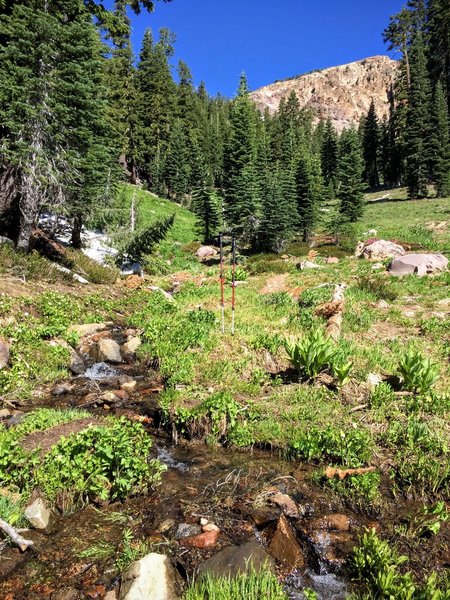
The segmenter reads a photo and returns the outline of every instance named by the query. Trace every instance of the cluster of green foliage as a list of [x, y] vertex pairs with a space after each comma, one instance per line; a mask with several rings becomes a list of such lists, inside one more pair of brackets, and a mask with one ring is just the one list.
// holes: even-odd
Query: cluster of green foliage
[[208, 575], [200, 578], [189, 587], [184, 596], [184, 600], [240, 600], [244, 598], [255, 600], [260, 598], [264, 598], [268, 600], [287, 600], [288, 596], [274, 574], [268, 568], [257, 573], [253, 570], [248, 573], [244, 573], [232, 578], [223, 577], [217, 578]]
[[355, 548], [351, 564], [351, 568], [355, 581], [362, 582], [367, 589], [367, 593], [357, 594], [353, 597], [368, 600], [383, 598], [394, 598], [400, 600], [447, 600], [450, 596], [450, 590], [447, 586], [443, 588], [439, 587], [436, 572], [430, 575], [424, 584], [420, 585], [415, 582], [410, 572], [404, 572], [399, 568], [408, 560], [406, 556], [399, 556], [395, 550], [389, 546], [388, 542], [380, 539], [374, 529], [368, 531], [363, 535], [359, 547]]
[[73, 501], [101, 501], [122, 499], [131, 494], [141, 493], [159, 482], [163, 466], [156, 460], [149, 460], [149, 454], [153, 443], [140, 424], [131, 422], [124, 418], [112, 420], [99, 425], [90, 426], [80, 432], [62, 439], [42, 457], [38, 448], [32, 451], [25, 451], [20, 444], [25, 435], [34, 431], [43, 431], [55, 425], [79, 419], [87, 415], [76, 411], [58, 411], [47, 409], [41, 409], [24, 418], [22, 424], [8, 430], [3, 427], [0, 433], [0, 482], [4, 485], [17, 487], [21, 492], [28, 494], [35, 488], [39, 488], [51, 501], [55, 500], [60, 492], [70, 496]]

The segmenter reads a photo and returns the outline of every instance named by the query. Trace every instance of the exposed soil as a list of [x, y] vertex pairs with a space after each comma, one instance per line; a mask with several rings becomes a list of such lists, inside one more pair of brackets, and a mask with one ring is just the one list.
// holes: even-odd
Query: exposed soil
[[89, 417], [54, 426], [44, 431], [34, 432], [26, 436], [21, 443], [22, 448], [26, 451], [32, 451], [39, 448], [41, 456], [45, 454], [63, 438], [80, 432], [90, 426], [95, 425], [102, 425], [106, 421], [97, 417]]

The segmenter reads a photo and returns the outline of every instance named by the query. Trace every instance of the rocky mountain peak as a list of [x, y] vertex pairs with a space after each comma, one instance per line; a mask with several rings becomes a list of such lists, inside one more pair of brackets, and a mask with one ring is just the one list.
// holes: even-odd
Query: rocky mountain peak
[[373, 98], [379, 119], [388, 114], [389, 100], [389, 93], [395, 79], [398, 67], [398, 62], [386, 56], [374, 56], [356, 62], [315, 71], [262, 87], [251, 93], [251, 98], [262, 112], [267, 108], [272, 113], [276, 111], [282, 98], [287, 99], [291, 92], [295, 91], [302, 108], [312, 108], [316, 121], [330, 117], [337, 130], [341, 131], [353, 124], [357, 124], [361, 116], [366, 115]]

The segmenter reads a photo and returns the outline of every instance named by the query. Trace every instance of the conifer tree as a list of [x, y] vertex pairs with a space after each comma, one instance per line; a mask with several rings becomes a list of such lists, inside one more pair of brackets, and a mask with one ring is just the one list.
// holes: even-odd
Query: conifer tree
[[433, 157], [432, 162], [433, 180], [435, 184], [437, 197], [446, 197], [450, 195], [450, 142], [449, 129], [450, 125], [449, 118], [449, 113], [445, 97], [441, 83], [438, 81], [434, 96], [432, 122], [432, 137], [431, 141]]
[[414, 38], [411, 50], [411, 82], [408, 92], [407, 121], [407, 129], [405, 135], [406, 177], [409, 198], [427, 197], [427, 185], [429, 177], [431, 160], [429, 142], [431, 131], [430, 119], [431, 105], [431, 93], [422, 33], [418, 32]]
[[361, 149], [357, 132], [353, 129], [347, 129], [341, 135], [339, 146], [338, 169], [338, 184], [337, 195], [340, 201], [339, 210], [342, 221], [354, 222], [358, 221], [362, 216], [364, 207], [364, 198], [363, 193], [364, 189], [363, 176], [364, 164]]
[[262, 199], [261, 214], [261, 218], [258, 231], [257, 242], [258, 248], [263, 251], [277, 253], [282, 251], [286, 244], [292, 236], [293, 228], [291, 218], [291, 206], [288, 199], [284, 193], [279, 170], [267, 174], [266, 181], [266, 185]]
[[321, 158], [321, 167], [325, 184], [329, 186], [334, 184], [336, 176], [338, 153], [338, 143], [336, 131], [330, 119], [326, 121], [323, 137], [323, 141], [320, 154]]
[[363, 129], [363, 152], [365, 167], [364, 177], [370, 187], [379, 187], [378, 159], [380, 136], [379, 125], [374, 103], [372, 99], [367, 116], [364, 122]]
[[171, 126], [175, 115], [176, 99], [176, 87], [171, 74], [168, 60], [173, 54], [174, 35], [168, 30], [164, 28], [159, 31], [159, 40], [155, 44], [150, 28], [145, 32], [141, 51], [137, 77], [139, 97], [137, 112], [139, 118], [138, 141], [138, 158], [140, 171], [148, 182], [152, 190], [159, 193], [164, 193], [163, 184], [164, 165], [168, 148]]
[[188, 141], [184, 123], [179, 117], [173, 124], [170, 132], [166, 159], [165, 164], [164, 180], [167, 187], [167, 193], [168, 197], [176, 201], [181, 202], [190, 189], [190, 177], [189, 154]]
[[298, 226], [301, 232], [304, 241], [309, 242], [313, 228], [317, 225], [320, 205], [325, 196], [323, 181], [320, 164], [320, 158], [316, 155], [310, 153], [307, 149], [303, 147], [298, 152], [295, 162], [295, 177], [297, 197]]
[[205, 182], [201, 187], [194, 189], [192, 199], [191, 209], [197, 217], [196, 224], [198, 233], [201, 237], [203, 242], [208, 243], [217, 235], [222, 222], [221, 199], [215, 190]]
[[225, 213], [227, 224], [237, 232], [240, 236], [245, 237], [247, 242], [251, 243], [255, 236], [257, 228], [258, 198], [257, 171], [256, 165], [257, 155], [256, 122], [257, 118], [256, 111], [249, 97], [246, 77], [242, 74], [237, 97], [234, 100], [231, 108], [230, 125], [230, 135], [227, 145], [225, 171], [226, 175], [225, 184]]

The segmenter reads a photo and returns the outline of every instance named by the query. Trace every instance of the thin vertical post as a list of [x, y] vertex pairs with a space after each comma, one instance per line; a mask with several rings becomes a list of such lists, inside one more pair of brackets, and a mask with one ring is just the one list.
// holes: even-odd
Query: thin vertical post
[[221, 298], [221, 329], [223, 335], [225, 332], [225, 311], [224, 288], [224, 262], [223, 239], [223, 235], [221, 232], [219, 235], [220, 257], [220, 276]]
[[232, 319], [231, 332], [233, 336], [235, 332], [235, 301], [236, 279], [236, 239], [233, 234], [232, 241]]

